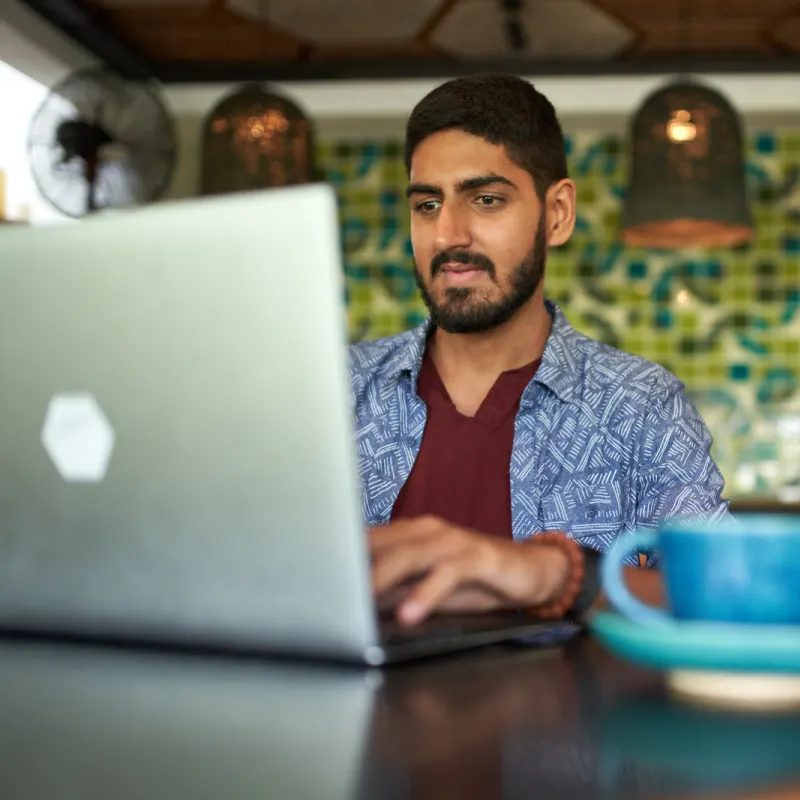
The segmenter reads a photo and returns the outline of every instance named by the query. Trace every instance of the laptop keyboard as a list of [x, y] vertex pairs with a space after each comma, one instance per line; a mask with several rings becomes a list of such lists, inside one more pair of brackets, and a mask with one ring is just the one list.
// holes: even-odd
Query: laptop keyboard
[[387, 646], [418, 641], [426, 641], [446, 639], [463, 636], [467, 634], [508, 628], [517, 624], [530, 624], [531, 620], [514, 613], [507, 614], [491, 614], [433, 617], [418, 625], [410, 628], [402, 625], [392, 618], [381, 618], [380, 623], [381, 642]]

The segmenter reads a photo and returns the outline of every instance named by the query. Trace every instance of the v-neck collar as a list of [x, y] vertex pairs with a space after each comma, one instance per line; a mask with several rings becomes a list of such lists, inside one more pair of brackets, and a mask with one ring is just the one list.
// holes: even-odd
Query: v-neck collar
[[426, 352], [423, 361], [422, 370], [427, 372], [427, 376], [436, 394], [452, 413], [458, 415], [464, 420], [492, 428], [500, 427], [510, 414], [516, 413], [523, 393], [538, 369], [541, 359], [537, 359], [523, 366], [501, 373], [489, 391], [474, 415], [470, 417], [459, 412], [452, 400], [431, 356]]

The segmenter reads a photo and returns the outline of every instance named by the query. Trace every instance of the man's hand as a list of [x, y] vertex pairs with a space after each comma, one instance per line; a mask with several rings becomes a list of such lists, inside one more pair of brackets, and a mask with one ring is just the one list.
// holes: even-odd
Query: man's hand
[[546, 603], [558, 596], [568, 576], [568, 557], [558, 547], [541, 545], [532, 546], [483, 534], [455, 526], [435, 517], [426, 516], [413, 519], [400, 520], [370, 530], [373, 589], [381, 609], [396, 609], [398, 619], [405, 624], [416, 624], [434, 612], [479, 612], [510, 608], [533, 607]]

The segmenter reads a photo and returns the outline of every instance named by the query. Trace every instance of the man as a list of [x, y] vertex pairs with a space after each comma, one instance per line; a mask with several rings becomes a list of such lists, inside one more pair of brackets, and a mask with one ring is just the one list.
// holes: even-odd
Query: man
[[[370, 528], [374, 591], [382, 607], [395, 608], [399, 620], [411, 625], [436, 612], [558, 608], [560, 614], [572, 607], [584, 584], [593, 583], [590, 605], [597, 599], [597, 557], [617, 535], [637, 527], [651, 527], [678, 514], [726, 515], [722, 476], [710, 456], [711, 436], [676, 378], [659, 366], [591, 340], [572, 329], [558, 306], [545, 299], [543, 279], [548, 249], [567, 243], [575, 225], [576, 187], [567, 174], [563, 134], [552, 104], [527, 82], [513, 76], [485, 75], [452, 80], [436, 88], [415, 107], [407, 124], [405, 152], [416, 280], [431, 317], [425, 325], [392, 338], [355, 345], [351, 350], [351, 382], [365, 517]], [[644, 569], [632, 587], [642, 595], [658, 594], [657, 571]], [[587, 558], [577, 568], [570, 547]], [[559, 530], [561, 537], [540, 535]]]

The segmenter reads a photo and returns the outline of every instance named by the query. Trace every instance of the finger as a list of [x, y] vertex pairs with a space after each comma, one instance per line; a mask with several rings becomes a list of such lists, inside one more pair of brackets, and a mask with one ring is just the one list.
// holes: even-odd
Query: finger
[[409, 595], [416, 583], [414, 580], [400, 585], [382, 594], [376, 598], [378, 609], [381, 614], [388, 614], [394, 612]]
[[[436, 606], [436, 613], [477, 613], [498, 610], [507, 606], [502, 597], [492, 590], [477, 583], [461, 583]], [[381, 613], [387, 614], [396, 611], [401, 604], [408, 598], [415, 587], [419, 584], [419, 580], [414, 580], [402, 584], [380, 596], [377, 600], [378, 608]]]
[[383, 551], [411, 541], [417, 541], [440, 535], [446, 527], [445, 522], [435, 517], [423, 516], [414, 518], [398, 520], [381, 526], [376, 526], [370, 530], [368, 539], [371, 555], [374, 557]]
[[[439, 603], [436, 609], [437, 613], [476, 613], [497, 610], [507, 606], [502, 597], [492, 590], [477, 583], [461, 583], [445, 598]], [[405, 595], [410, 594], [410, 586]]]
[[405, 546], [384, 551], [374, 559], [372, 570], [372, 580], [374, 593], [379, 596], [392, 589], [406, 582], [411, 581], [422, 576], [437, 563], [441, 556], [440, 548], [422, 546], [406, 543]]
[[447, 559], [459, 559], [462, 543], [460, 537], [443, 535], [437, 538], [402, 539], [395, 547], [384, 549], [372, 556], [372, 575], [374, 592], [379, 595], [398, 585], [419, 579], [438, 564]]
[[419, 623], [436, 610], [439, 605], [457, 588], [462, 579], [462, 570], [459, 562], [450, 561], [439, 565], [430, 571], [426, 577], [412, 590], [409, 596], [400, 606], [398, 610], [398, 618], [403, 624], [414, 625]]

